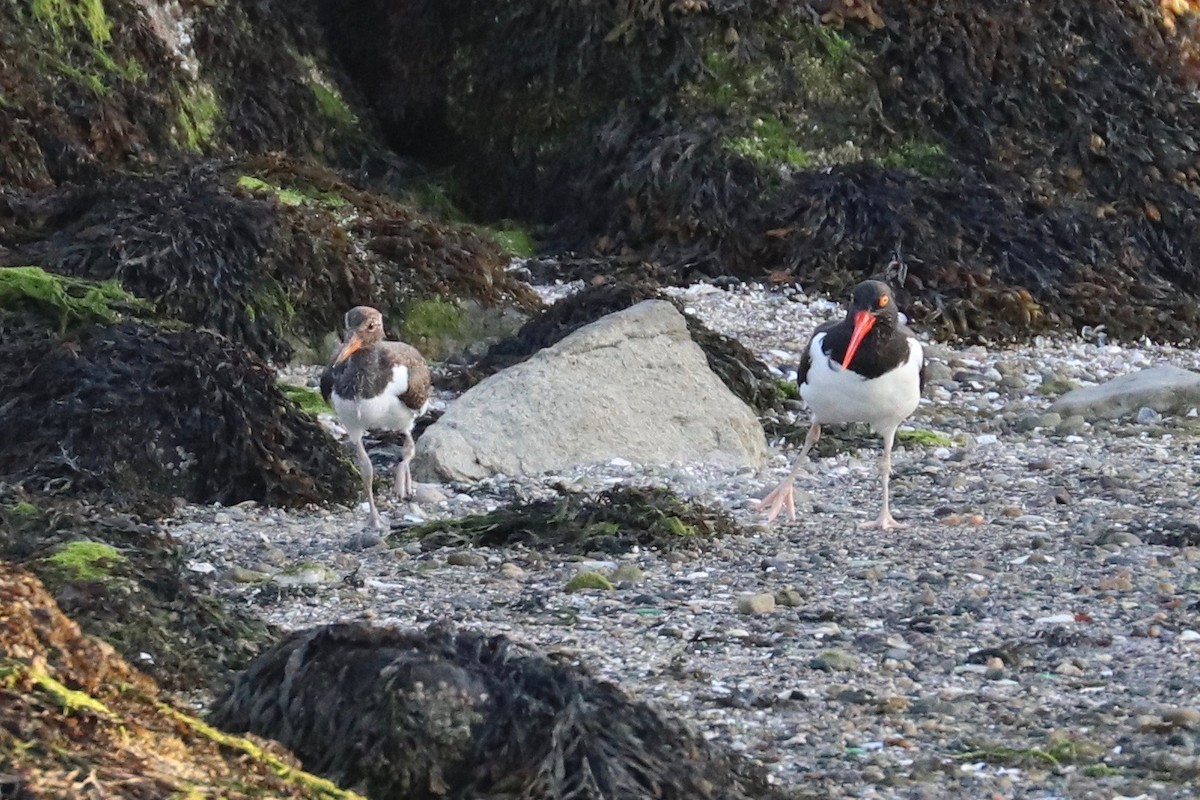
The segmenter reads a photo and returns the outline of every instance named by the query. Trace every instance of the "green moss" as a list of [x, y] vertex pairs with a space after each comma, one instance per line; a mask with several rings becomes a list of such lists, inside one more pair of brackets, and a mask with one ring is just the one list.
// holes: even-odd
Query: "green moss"
[[65, 713], [76, 713], [85, 710], [110, 719], [116, 719], [116, 715], [104, 704], [85, 692], [71, 689], [53, 677], [41, 666], [36, 663], [30, 666], [26, 666], [18, 662], [14, 664], [16, 671], [25, 673], [34, 685], [57, 700]]
[[794, 381], [778, 380], [776, 384], [780, 395], [787, 399], [798, 400], [802, 399], [798, 385]]
[[423, 342], [443, 340], [458, 337], [463, 333], [466, 317], [462, 309], [452, 301], [441, 298], [434, 298], [412, 302], [405, 311], [403, 324], [401, 328], [403, 340], [411, 342]]
[[1089, 767], [1106, 770], [1108, 766], [1096, 760], [1104, 753], [1104, 748], [1097, 743], [1058, 732], [1053, 732], [1048, 735], [1045, 747], [1012, 747], [1001, 745], [985, 745], [959, 756], [965, 760], [982, 760], [990, 763], [1021, 766], [1040, 763], [1057, 767], [1065, 765], [1080, 765], [1090, 761]]
[[263, 192], [273, 194], [282, 204], [290, 206], [298, 206], [304, 203], [306, 196], [292, 189], [285, 189], [262, 180], [251, 176], [243, 176], [238, 179], [237, 186], [255, 192]]
[[94, 45], [103, 45], [111, 41], [111, 24], [104, 9], [104, 0], [32, 0], [30, 10], [35, 19], [48, 27], [56, 40], [61, 40], [68, 29], [81, 28], [86, 31]]
[[593, 571], [581, 571], [571, 578], [564, 587], [566, 592], [575, 592], [587, 590], [604, 590], [609, 591], [615, 588], [612, 582], [604, 574]]
[[828, 57], [826, 61], [829, 69], [842, 69], [846, 67], [854, 50], [854, 44], [841, 33], [835, 29], [823, 24], [813, 26], [813, 33]]
[[42, 512], [34, 505], [26, 501], [20, 501], [8, 507], [9, 511], [19, 516], [27, 518], [40, 517]]
[[1049, 397], [1057, 397], [1077, 388], [1076, 384], [1068, 380], [1062, 380], [1055, 378], [1043, 380], [1036, 390], [1042, 395]]
[[286, 396], [302, 410], [314, 415], [331, 411], [330, 407], [326, 404], [320, 393], [309, 388], [285, 383], [281, 383], [280, 387]]
[[1084, 767], [1081, 771], [1083, 775], [1093, 778], [1114, 777], [1122, 774], [1121, 770], [1102, 763], [1096, 763]]
[[468, 221], [467, 215], [457, 204], [455, 198], [457, 191], [450, 179], [437, 179], [428, 178], [415, 181], [405, 192], [403, 202], [428, 215], [447, 222], [464, 223]]
[[224, 115], [214, 89], [208, 83], [198, 82], [187, 88], [180, 99], [178, 115], [175, 126], [175, 142], [177, 147], [199, 153], [213, 140], [219, 123]]
[[952, 163], [943, 146], [939, 144], [919, 141], [911, 141], [903, 144], [894, 151], [879, 158], [879, 163], [886, 167], [912, 170], [927, 177], [938, 179], [950, 177], [953, 173]]
[[274, 194], [281, 203], [290, 206], [299, 206], [307, 202], [315, 203], [334, 209], [346, 206], [348, 202], [343, 198], [332, 192], [324, 192], [309, 188], [307, 190], [294, 187], [281, 187], [253, 176], [243, 175], [237, 181], [238, 186], [249, 191]]
[[319, 82], [313, 82], [310, 86], [313, 92], [320, 114], [339, 128], [350, 130], [358, 130], [360, 123], [358, 117], [344, 100], [339, 92]]
[[102, 97], [108, 95], [111, 91], [110, 87], [106, 84], [100, 74], [85, 71], [57, 58], [50, 58], [49, 63], [59, 72], [84, 86], [97, 96]]
[[535, 255], [536, 249], [531, 235], [517, 223], [511, 220], [503, 220], [499, 226], [485, 230], [499, 245], [503, 254], [511, 258], [529, 258]]
[[129, 294], [115, 280], [100, 283], [53, 274], [35, 266], [0, 267], [0, 311], [33, 311], [55, 322], [61, 332], [78, 325], [115, 322], [124, 314], [148, 313], [152, 310], [149, 304]]
[[58, 567], [68, 574], [72, 580], [98, 580], [108, 577], [112, 566], [124, 562], [125, 558], [116, 548], [104, 543], [88, 540], [77, 540], [67, 544], [46, 560]]
[[348, 133], [360, 131], [361, 122], [358, 116], [347, 103], [338, 89], [325, 75], [314, 59], [306, 54], [294, 53], [295, 57], [308, 68], [308, 85], [313, 94], [319, 114], [339, 130]]
[[926, 429], [915, 429], [913, 430], [898, 430], [895, 439], [902, 444], [932, 447], [950, 447], [954, 442], [949, 436]]
[[223, 747], [239, 750], [255, 761], [265, 764], [279, 777], [318, 792], [323, 796], [343, 800], [366, 800], [362, 796], [352, 791], [339, 788], [333, 782], [289, 765], [277, 756], [264, 749], [250, 739], [226, 733], [214, 728], [201, 720], [186, 714], [160, 701], [156, 706], [159, 711], [195, 732], [215, 742]]
[[797, 143], [794, 133], [788, 129], [787, 124], [777, 117], [768, 117], [754, 120], [749, 134], [728, 140], [725, 145], [729, 150], [751, 160], [767, 166], [782, 164], [801, 169], [809, 167], [812, 162], [811, 156]]

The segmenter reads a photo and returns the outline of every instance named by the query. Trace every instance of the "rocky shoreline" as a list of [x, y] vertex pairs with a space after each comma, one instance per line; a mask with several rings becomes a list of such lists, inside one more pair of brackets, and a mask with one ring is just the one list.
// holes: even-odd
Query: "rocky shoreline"
[[[1049, 405], [1064, 390], [1162, 363], [1198, 370], [1200, 352], [1185, 347], [1107, 344], [1093, 331], [1091, 341], [1065, 338], [1022, 346], [930, 346], [929, 386], [895, 459], [894, 509], [912, 528], [885, 534], [855, 530], [876, 511], [878, 439], [864, 437], [814, 460], [796, 483], [805, 493], [796, 523], [762, 526], [751, 503], [786, 473], [794, 451], [775, 451], [762, 472], [680, 463], [647, 468], [620, 460], [536, 478], [496, 477], [472, 484], [422, 485], [416, 503], [389, 509], [396, 524], [459, 516], [553, 493], [555, 485], [594, 491], [620, 483], [670, 486], [682, 494], [729, 508], [746, 531], [699, 552], [632, 552], [619, 557], [565, 556], [522, 547], [425, 550], [368, 545], [358, 509], [287, 511], [246, 504], [227, 508], [184, 506], [167, 526], [190, 550], [190, 567], [223, 593], [286, 628], [359, 619], [408, 627], [438, 620], [535, 644], [697, 724], [708, 736], [767, 764], [775, 783], [812, 797], [1187, 797], [1185, 782], [1200, 776], [1200, 715], [1194, 668], [1200, 653], [1200, 540], [1193, 474], [1200, 461], [1196, 413], [1107, 421], [1055, 414]], [[753, 285], [725, 291], [702, 285], [670, 292], [714, 330], [736, 337], [788, 379], [811, 328], [837, 311], [837, 303]], [[615, 591], [565, 592], [566, 583], [582, 569], [613, 574]], [[551, 300], [572, 287], [543, 287]]]

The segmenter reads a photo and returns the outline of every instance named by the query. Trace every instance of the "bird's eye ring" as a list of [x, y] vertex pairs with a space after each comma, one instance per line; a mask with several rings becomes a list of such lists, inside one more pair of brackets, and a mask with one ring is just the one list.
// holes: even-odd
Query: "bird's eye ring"
[[889, 303], [889, 297], [885, 295], [879, 298], [878, 303], [878, 307], [882, 308], [886, 307]]

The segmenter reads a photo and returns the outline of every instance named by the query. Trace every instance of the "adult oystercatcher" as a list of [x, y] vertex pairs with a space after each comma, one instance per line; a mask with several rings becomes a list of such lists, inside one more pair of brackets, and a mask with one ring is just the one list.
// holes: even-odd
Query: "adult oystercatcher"
[[384, 340], [383, 318], [379, 310], [366, 306], [358, 306], [347, 312], [345, 318], [346, 336], [343, 344], [321, 376], [320, 387], [322, 395], [335, 411], [354, 444], [370, 510], [372, 524], [378, 529], [384, 527], [376, 506], [373, 490], [373, 469], [362, 440], [367, 428], [401, 430], [405, 437], [401, 461], [397, 464], [393, 492], [400, 500], [411, 496], [412, 482], [409, 463], [416, 450], [412, 432], [416, 419], [427, 409], [433, 383], [428, 365], [418, 350], [408, 344]]
[[795, 520], [793, 484], [804, 458], [819, 439], [822, 425], [867, 422], [884, 441], [882, 460], [883, 506], [877, 519], [862, 526], [888, 530], [908, 527], [894, 520], [889, 507], [889, 485], [892, 449], [897, 428], [917, 407], [924, 385], [924, 350], [912, 332], [900, 323], [893, 293], [884, 282], [869, 280], [856, 285], [846, 318], [825, 323], [816, 329], [802, 357], [797, 377], [801, 395], [811, 409], [812, 421], [804, 445], [789, 476], [760, 502], [759, 509], [766, 509], [769, 523], [786, 507], [790, 519]]

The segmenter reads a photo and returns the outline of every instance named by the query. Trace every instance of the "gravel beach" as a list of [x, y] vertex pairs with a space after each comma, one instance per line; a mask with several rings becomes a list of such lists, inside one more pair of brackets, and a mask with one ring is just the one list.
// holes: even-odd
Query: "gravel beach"
[[[910, 529], [883, 533], [856, 529], [879, 511], [878, 438], [812, 461], [797, 480], [799, 519], [763, 525], [752, 504], [787, 473], [794, 450], [777, 446], [766, 470], [729, 471], [699, 464], [637, 465], [621, 461], [533, 478], [496, 477], [476, 484], [420, 485], [414, 504], [380, 503], [394, 523], [460, 516], [554, 493], [554, 485], [594, 491], [620, 483], [663, 486], [730, 510], [746, 531], [698, 553], [631, 552], [616, 559], [569, 556], [522, 547], [432, 551], [369, 546], [363, 511], [349, 508], [288, 512], [255, 506], [182, 508], [167, 528], [190, 548], [190, 566], [222, 592], [286, 628], [357, 619], [412, 627], [440, 620], [518, 639], [588, 668], [634, 695], [693, 721], [706, 735], [768, 765], [776, 783], [801, 797], [1146, 798], [1194, 796], [1186, 783], [1200, 781], [1200, 425], [1195, 411], [1166, 418], [1146, 408], [1130, 420], [1101, 421], [1050, 413], [1053, 395], [1160, 363], [1200, 370], [1200, 350], [1147, 344], [1110, 345], [1093, 331], [1089, 338], [1048, 340], [1020, 346], [929, 346], [926, 396], [902, 432], [894, 460], [893, 511]], [[789, 380], [814, 325], [842, 312], [839, 303], [754, 285], [725, 290], [703, 285], [671, 292], [711, 328], [737, 338]], [[567, 580], [584, 569], [615, 572], [613, 591], [566, 592]], [[287, 377], [314, 383], [316, 372], [299, 370]], [[549, 300], [571, 287], [541, 287]]]

